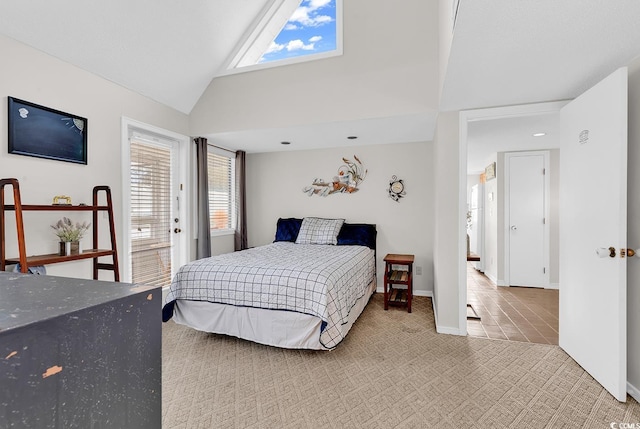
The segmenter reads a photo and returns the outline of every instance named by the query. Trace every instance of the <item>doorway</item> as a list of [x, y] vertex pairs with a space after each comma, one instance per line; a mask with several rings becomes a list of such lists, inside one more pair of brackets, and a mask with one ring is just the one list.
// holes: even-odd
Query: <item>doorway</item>
[[190, 222], [185, 219], [188, 200], [186, 168], [189, 138], [168, 131], [127, 119], [123, 119], [123, 192], [124, 246], [126, 250], [124, 254], [123, 272], [125, 280], [129, 282], [168, 287], [176, 269], [188, 261], [187, 248]]
[[[557, 251], [544, 253], [541, 249], [549, 244], [548, 230], [553, 229], [557, 236], [557, 220], [554, 225], [549, 224], [549, 210], [557, 212], [557, 207], [550, 207], [548, 200], [551, 193], [541, 176], [549, 173], [549, 148], [555, 153], [552, 167], [557, 168], [558, 148], [556, 127], [558, 112], [564, 103], [543, 103], [545, 104], [481, 110], [461, 113], [461, 119], [466, 116], [466, 129], [461, 128], [461, 139], [467, 141], [467, 194], [478, 182], [481, 190], [480, 203], [472, 204], [472, 197], [468, 201], [469, 214], [480, 207], [479, 212], [470, 218], [485, 218], [485, 225], [479, 226], [484, 242], [477, 251], [480, 261], [467, 262], [467, 279], [464, 292], [460, 295], [464, 300], [467, 334], [480, 337], [554, 344], [558, 343], [558, 291], [547, 288], [557, 288], [557, 261], [550, 271], [549, 253], [557, 259]], [[515, 258], [517, 249], [510, 250], [512, 231], [519, 231], [515, 221], [519, 213], [513, 211], [514, 219], [510, 219], [509, 195], [517, 203], [518, 197], [524, 196], [524, 203], [541, 202], [535, 215], [540, 226], [522, 245], [531, 247], [530, 237], [539, 239], [536, 250], [538, 278], [531, 282], [523, 281], [512, 268], [511, 261], [529, 269], [532, 256]], [[513, 192], [509, 193], [509, 169], [515, 175], [530, 167], [528, 155], [538, 156], [542, 152], [548, 152], [540, 158], [535, 158], [531, 169], [539, 169], [538, 185], [543, 185], [534, 198], [515, 181]], [[536, 289], [506, 286], [518, 284], [543, 288]], [[521, 212], [526, 216], [532, 213], [531, 207], [524, 207]], [[532, 136], [546, 130], [546, 137], [540, 139]], [[555, 276], [553, 282], [548, 281], [551, 270]], [[522, 223], [522, 232], [527, 229]], [[495, 171], [496, 177], [490, 175]]]

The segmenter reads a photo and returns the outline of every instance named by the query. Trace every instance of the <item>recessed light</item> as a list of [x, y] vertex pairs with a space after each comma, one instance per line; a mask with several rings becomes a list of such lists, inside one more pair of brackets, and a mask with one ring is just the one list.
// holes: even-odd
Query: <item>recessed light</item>
[[534, 137], [539, 137], [544, 136], [547, 134], [544, 132], [541, 132], [533, 134]]
[[356, 136], [348, 136], [347, 139], [351, 139], [351, 140], [359, 138]]
[[292, 144], [288, 141], [282, 141], [281, 144], [284, 145], [289, 145]]

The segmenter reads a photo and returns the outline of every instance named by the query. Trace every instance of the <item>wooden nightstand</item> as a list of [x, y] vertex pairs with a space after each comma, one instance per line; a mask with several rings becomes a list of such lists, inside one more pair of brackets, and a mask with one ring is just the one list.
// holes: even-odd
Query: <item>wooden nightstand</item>
[[[412, 270], [414, 259], [414, 255], [404, 254], [387, 254], [384, 259], [385, 264], [384, 287], [384, 309], [387, 310], [389, 305], [396, 306], [406, 306], [409, 313], [411, 313], [411, 305], [413, 289], [413, 277]], [[406, 268], [398, 269], [394, 269], [394, 265], [406, 266]], [[407, 288], [394, 288], [394, 285], [405, 285]]]

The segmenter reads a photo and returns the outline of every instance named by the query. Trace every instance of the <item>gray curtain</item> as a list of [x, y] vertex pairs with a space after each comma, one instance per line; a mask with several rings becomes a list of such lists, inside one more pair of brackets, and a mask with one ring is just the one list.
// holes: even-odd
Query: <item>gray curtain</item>
[[247, 249], [248, 247], [246, 219], [246, 191], [245, 168], [245, 163], [246, 153], [243, 151], [237, 151], [235, 161], [236, 194], [236, 206], [237, 204], [236, 217], [235, 246], [235, 251]]
[[197, 155], [197, 238], [196, 259], [206, 258], [211, 256], [210, 215], [209, 210], [207, 152], [208, 147], [206, 138], [199, 137], [194, 139], [196, 145]]

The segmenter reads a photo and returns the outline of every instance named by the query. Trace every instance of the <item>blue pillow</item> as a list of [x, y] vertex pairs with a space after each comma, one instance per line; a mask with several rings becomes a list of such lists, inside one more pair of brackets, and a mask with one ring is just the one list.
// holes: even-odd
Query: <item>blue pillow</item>
[[359, 245], [368, 247], [375, 250], [376, 246], [376, 237], [377, 233], [375, 224], [352, 224], [344, 223], [337, 238], [337, 245]]
[[295, 242], [297, 238], [302, 223], [302, 219], [292, 218], [279, 218], [277, 222], [277, 228], [274, 242], [283, 241], [291, 242]]

